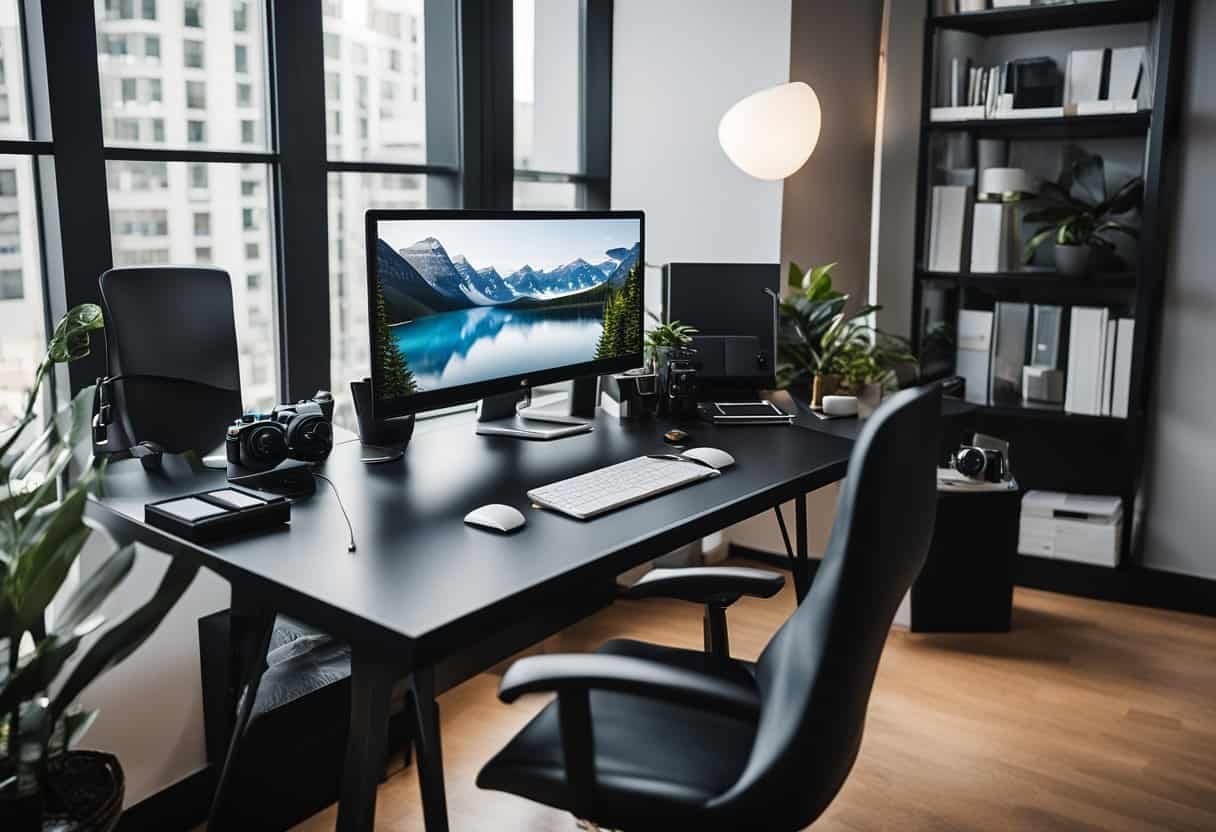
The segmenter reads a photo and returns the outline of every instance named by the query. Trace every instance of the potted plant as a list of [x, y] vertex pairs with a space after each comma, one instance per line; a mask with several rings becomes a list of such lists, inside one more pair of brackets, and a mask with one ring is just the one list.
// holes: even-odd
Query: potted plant
[[[71, 568], [92, 531], [83, 520], [87, 498], [99, 490], [105, 468], [87, 465], [69, 482], [70, 467], [88, 445], [94, 388], [83, 389], [36, 434], [39, 392], [55, 365], [75, 361], [89, 354], [91, 333], [103, 327], [101, 308], [88, 303], [74, 308], [59, 322], [29, 390], [22, 415], [15, 424], [0, 431], [0, 773], [0, 812], [6, 832], [43, 829], [108, 830], [116, 824], [122, 807], [123, 780], [121, 767], [112, 755], [71, 750], [97, 716], [74, 707], [75, 699], [90, 682], [132, 653], [151, 634], [191, 583], [199, 567], [174, 558], [153, 597], [104, 632], [100, 606], [131, 570], [136, 555], [132, 545], [115, 550], [65, 598], [55, 604], [54, 629], [47, 630], [46, 609], [61, 591]], [[88, 637], [96, 635], [90, 646], [77, 658]], [[76, 659], [66, 675], [67, 662]]]
[[841, 358], [843, 389], [853, 394], [858, 399], [858, 418], [868, 418], [881, 403], [884, 394], [897, 386], [896, 368], [900, 365], [916, 365], [917, 361], [906, 341], [858, 323]]
[[661, 323], [653, 329], [647, 331], [645, 338], [645, 346], [647, 350], [647, 358], [650, 368], [654, 372], [658, 372], [665, 363], [672, 350], [686, 348], [692, 343], [693, 337], [700, 331], [692, 326], [683, 324], [679, 321], [674, 321], [667, 323]]
[[833, 288], [831, 273], [836, 263], [820, 266], [805, 272], [795, 263], [790, 263], [788, 282], [795, 293], [780, 303], [778, 345], [780, 363], [777, 370], [778, 386], [784, 388], [805, 386], [808, 390], [812, 407], [821, 407], [822, 396], [834, 393], [839, 385], [843, 354], [859, 334], [855, 324], [881, 307], [867, 304], [851, 314], [844, 312], [850, 296]]
[[1049, 239], [1055, 240], [1054, 257], [1057, 270], [1062, 274], [1075, 277], [1084, 275], [1089, 271], [1094, 249], [1100, 249], [1112, 254], [1116, 245], [1107, 237], [1111, 233], [1121, 233], [1133, 239], [1138, 237], [1138, 229], [1112, 218], [1138, 207], [1143, 191], [1143, 178], [1137, 177], [1125, 183], [1112, 197], [1107, 195], [1103, 157], [1096, 155], [1082, 155], [1070, 167], [1058, 183], [1045, 182], [1039, 195], [1047, 204], [1043, 208], [1026, 214], [1025, 223], [1047, 223], [1025, 243], [1024, 260], [1029, 263], [1037, 249]]

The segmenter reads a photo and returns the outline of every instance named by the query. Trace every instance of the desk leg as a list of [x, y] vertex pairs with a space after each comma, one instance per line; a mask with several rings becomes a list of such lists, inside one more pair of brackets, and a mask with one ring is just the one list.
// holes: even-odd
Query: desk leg
[[271, 612], [244, 613], [234, 608], [231, 619], [230, 639], [235, 665], [233, 677], [240, 680], [233, 725], [229, 745], [213, 797], [207, 825], [209, 830], [219, 830], [224, 828], [222, 813], [225, 792], [243, 735], [248, 725], [259, 685], [266, 666], [266, 656], [276, 616]]
[[425, 829], [429, 832], [448, 832], [448, 823], [441, 748], [439, 706], [435, 700], [434, 669], [429, 667], [414, 672], [410, 681], [410, 689], [416, 721], [415, 736], [419, 782], [423, 808]]
[[797, 561], [795, 567], [795, 586], [797, 599], [799, 603], [805, 598], [810, 588], [808, 529], [808, 516], [807, 494], [800, 494], [795, 500], [795, 519], [796, 549]]
[[351, 704], [349, 732], [339, 803], [337, 829], [341, 832], [370, 832], [374, 825], [376, 791], [384, 772], [391, 692], [399, 671], [395, 664], [382, 655], [372, 654], [357, 645], [352, 645], [351, 670]]

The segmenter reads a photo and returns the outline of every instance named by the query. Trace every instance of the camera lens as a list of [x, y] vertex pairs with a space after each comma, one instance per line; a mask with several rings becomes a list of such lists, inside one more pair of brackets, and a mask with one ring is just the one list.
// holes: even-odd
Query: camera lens
[[285, 442], [281, 430], [267, 426], [254, 428], [249, 440], [249, 447], [254, 458], [263, 461], [276, 461], [284, 455], [286, 451]]
[[959, 473], [971, 478], [979, 478], [983, 473], [986, 466], [986, 457], [982, 451], [973, 447], [960, 449], [956, 456], [955, 466]]

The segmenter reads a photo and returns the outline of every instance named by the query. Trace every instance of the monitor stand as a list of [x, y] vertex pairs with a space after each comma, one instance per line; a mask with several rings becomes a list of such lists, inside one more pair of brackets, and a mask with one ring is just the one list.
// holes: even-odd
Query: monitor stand
[[567, 403], [556, 407], [531, 407], [531, 389], [524, 390], [522, 402], [521, 394], [516, 392], [483, 399], [478, 403], [476, 432], [481, 435], [494, 435], [539, 440], [550, 440], [591, 431], [593, 426], [598, 377], [576, 377]]

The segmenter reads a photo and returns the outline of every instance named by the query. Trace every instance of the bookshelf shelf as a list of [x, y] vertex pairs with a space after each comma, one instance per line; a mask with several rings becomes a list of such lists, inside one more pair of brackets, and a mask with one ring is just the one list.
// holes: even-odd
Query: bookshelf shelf
[[993, 416], [1020, 419], [1030, 419], [1051, 422], [1063, 422], [1075, 424], [1088, 423], [1096, 426], [1121, 427], [1127, 426], [1128, 420], [1121, 417], [1070, 413], [1065, 411], [1062, 406], [1028, 404], [1024, 405], [990, 405], [975, 405], [979, 412]]
[[968, 32], [985, 37], [1101, 25], [1110, 25], [1151, 20], [1156, 12], [1156, 3], [1149, 0], [1087, 0], [1089, 1], [1049, 6], [1028, 6], [935, 16], [930, 21], [934, 28]]
[[[1090, 363], [1109, 331], [1089, 337], [1092, 314], [1077, 315], [1080, 307], [1104, 307], [1110, 319], [1135, 321], [1129, 332], [1131, 353], [1121, 358], [1127, 392], [1127, 418], [1067, 413], [1062, 406], [977, 405], [974, 427], [1009, 440], [1017, 450], [1014, 471], [1023, 487], [1082, 493], [1118, 494], [1128, 512], [1140, 500], [1147, 441], [1146, 418], [1150, 405], [1160, 327], [1161, 277], [1166, 270], [1172, 195], [1167, 170], [1176, 144], [1178, 107], [1187, 30], [1187, 0], [1100, 0], [1003, 8], [955, 14], [938, 14], [951, 0], [926, 0], [921, 103], [922, 108], [912, 275], [911, 332], [914, 349], [930, 362], [939, 376], [957, 372], [957, 314], [968, 310], [968, 338], [985, 313], [996, 318], [1007, 303], [1062, 307], [1058, 367], [1067, 373], [1072, 325], [1080, 322], [1081, 359]], [[1043, 271], [992, 273], [951, 273], [926, 270], [931, 241], [930, 218], [937, 210], [957, 221], [959, 197], [955, 191], [945, 192], [935, 208], [933, 189], [944, 182], [956, 187], [962, 183], [939, 175], [955, 151], [976, 160], [981, 139], [1002, 139], [1027, 156], [1053, 153], [1052, 147], [1017, 147], [1015, 143], [1074, 143], [1103, 152], [1102, 140], [1118, 138], [1121, 151], [1141, 144], [1144, 186], [1138, 241], [1131, 271], [1074, 278]], [[1142, 22], [1148, 67], [1141, 77], [1151, 80], [1153, 111], [1076, 116], [936, 121], [929, 118], [940, 96], [939, 83], [960, 38], [942, 37], [948, 30], [993, 39], [977, 47], [990, 64], [1018, 55], [1067, 54], [1079, 49], [1126, 45], [1096, 27]], [[1124, 525], [1121, 553], [1125, 566], [1141, 562], [1144, 534], [1133, 535], [1131, 522]], [[1074, 397], [1085, 398], [1091, 374], [1065, 380], [1066, 393], [1075, 380]], [[947, 245], [959, 246], [957, 226], [952, 224]], [[1050, 50], [1041, 44], [1039, 32], [1052, 32]], [[964, 369], [969, 373], [982, 372], [973, 361]], [[1105, 395], [1102, 381], [1093, 395]], [[972, 209], [964, 196], [962, 213]]]
[[982, 137], [1045, 140], [1079, 138], [1143, 137], [1151, 125], [1151, 111], [1129, 113], [1021, 119], [989, 119], [954, 121], [927, 121], [924, 125], [925, 129], [934, 132], [968, 131]]
[[917, 270], [917, 281], [952, 285], [990, 295], [998, 299], [1049, 302], [1069, 304], [1124, 304], [1131, 300], [1137, 287], [1136, 274], [1132, 272], [1097, 274], [1081, 278], [1065, 276], [1049, 272], [957, 273]]

